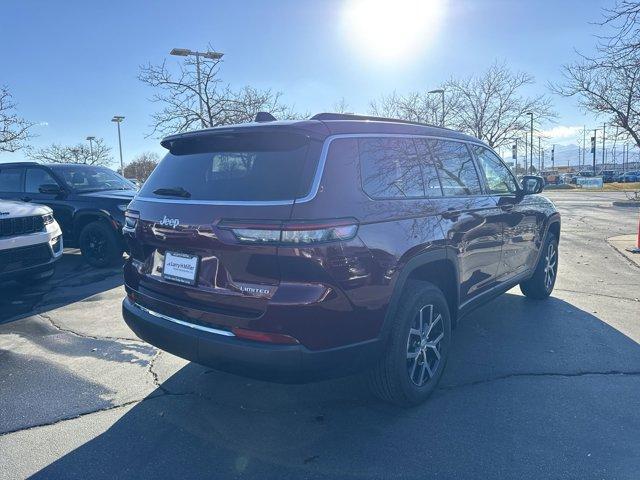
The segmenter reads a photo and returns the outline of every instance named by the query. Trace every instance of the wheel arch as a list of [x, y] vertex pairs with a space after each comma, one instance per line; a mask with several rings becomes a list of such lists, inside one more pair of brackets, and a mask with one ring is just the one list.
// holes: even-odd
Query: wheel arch
[[451, 316], [452, 328], [456, 326], [457, 322], [459, 305], [459, 277], [457, 265], [447, 254], [446, 250], [441, 249], [416, 255], [408, 261], [402, 269], [397, 279], [385, 317], [383, 327], [383, 333], [385, 337], [389, 331], [405, 287], [408, 283], [421, 281], [431, 283], [438, 287], [444, 294], [448, 304]]
[[115, 230], [111, 215], [107, 212], [103, 210], [84, 210], [76, 213], [74, 217], [73, 224], [74, 238], [78, 241], [82, 230], [85, 226], [94, 221], [102, 221], [106, 223]]

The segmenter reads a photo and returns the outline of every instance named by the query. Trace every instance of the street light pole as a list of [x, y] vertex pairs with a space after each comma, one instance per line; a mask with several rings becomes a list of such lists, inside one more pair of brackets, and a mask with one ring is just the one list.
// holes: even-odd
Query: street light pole
[[605, 148], [606, 122], [603, 126], [602, 146], [602, 169], [606, 168], [605, 167], [605, 160], [606, 156], [605, 152]]
[[95, 140], [95, 136], [89, 136], [85, 139], [88, 140], [90, 144], [90, 155], [92, 162], [95, 162], [93, 152], [92, 141]]
[[428, 92], [430, 94], [441, 94], [441, 106], [442, 110], [441, 119], [441, 125], [444, 129], [445, 123], [445, 90], [443, 89], [436, 89]]
[[534, 173], [533, 172], [533, 114], [534, 113], [530, 112], [525, 113], [530, 116], [530, 174]]
[[170, 55], [179, 56], [196, 56], [196, 68], [197, 84], [199, 100], [199, 110], [202, 129], [207, 127], [204, 116], [203, 107], [202, 92], [200, 66], [200, 59], [201, 57], [213, 60], [220, 60], [224, 54], [220, 52], [212, 51], [200, 52], [187, 49], [178, 48], [174, 48], [170, 51]]
[[119, 116], [115, 115], [112, 119], [111, 121], [116, 123], [117, 125], [118, 136], [119, 148], [120, 163], [121, 167], [120, 172], [124, 177], [124, 171], [123, 160], [122, 149], [121, 136], [120, 123], [124, 120], [125, 116]]

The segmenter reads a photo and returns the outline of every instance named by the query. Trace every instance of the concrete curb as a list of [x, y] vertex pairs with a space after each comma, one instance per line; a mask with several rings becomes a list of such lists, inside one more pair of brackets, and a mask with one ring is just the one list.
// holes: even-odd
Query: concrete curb
[[623, 235], [611, 237], [607, 238], [607, 242], [617, 251], [626, 258], [632, 263], [639, 267], [640, 267], [640, 254], [628, 251], [636, 247], [636, 234], [631, 234], [629, 235]]

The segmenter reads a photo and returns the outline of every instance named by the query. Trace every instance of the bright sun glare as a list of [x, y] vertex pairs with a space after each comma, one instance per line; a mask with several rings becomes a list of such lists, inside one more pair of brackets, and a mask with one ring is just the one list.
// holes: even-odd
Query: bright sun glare
[[344, 26], [347, 36], [357, 50], [363, 54], [386, 63], [395, 63], [405, 61], [429, 46], [438, 30], [444, 11], [446, 0], [348, 0], [343, 16]]

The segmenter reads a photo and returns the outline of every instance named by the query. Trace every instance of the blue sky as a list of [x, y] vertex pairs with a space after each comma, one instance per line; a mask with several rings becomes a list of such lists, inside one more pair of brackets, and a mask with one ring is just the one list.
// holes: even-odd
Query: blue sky
[[[210, 43], [225, 54], [221, 77], [234, 86], [250, 85], [282, 92], [284, 101], [295, 105], [298, 111], [311, 113], [329, 110], [343, 96], [353, 111], [366, 113], [370, 100], [386, 93], [430, 89], [451, 76], [465, 76], [480, 72], [496, 59], [506, 62], [512, 69], [530, 72], [538, 82], [527, 93], [548, 93], [545, 82], [559, 79], [560, 65], [575, 58], [574, 48], [587, 53], [593, 49], [597, 27], [589, 23], [599, 19], [602, 7], [611, 6], [612, 1], [586, 0], [425, 0], [434, 11], [418, 40], [409, 48], [401, 44], [395, 52], [380, 51], [379, 34], [369, 38], [348, 16], [357, 0], [187, 1], [53, 1], [3, 0], [0, 37], [4, 46], [0, 82], [9, 87], [19, 105], [19, 114], [43, 125], [35, 126], [33, 146], [82, 142], [88, 134], [104, 138], [117, 156], [117, 133], [111, 118], [115, 113], [126, 117], [122, 127], [125, 162], [144, 150], [163, 152], [156, 138], [148, 138], [150, 115], [158, 107], [147, 100], [153, 93], [136, 79], [140, 63], [177, 60], [167, 54], [172, 47], [203, 49]], [[558, 117], [556, 128], [595, 124], [597, 120], [578, 111], [575, 100], [553, 97]], [[21, 160], [24, 154], [0, 154], [0, 161]], [[575, 143], [575, 137], [555, 138], [556, 143]], [[411, 22], [413, 15], [403, 17]]]

